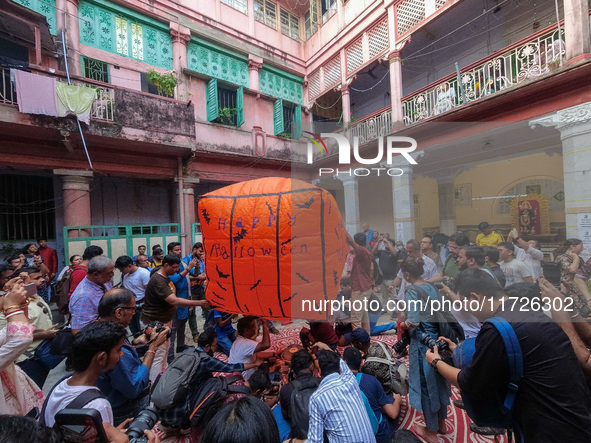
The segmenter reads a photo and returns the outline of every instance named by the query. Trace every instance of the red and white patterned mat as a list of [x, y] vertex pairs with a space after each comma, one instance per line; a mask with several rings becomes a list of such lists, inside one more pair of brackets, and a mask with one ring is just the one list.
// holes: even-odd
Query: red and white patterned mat
[[[471, 421], [464, 410], [458, 408], [453, 405], [453, 400], [460, 399], [459, 390], [452, 386], [452, 404], [448, 408], [448, 416], [446, 421], [447, 427], [449, 433], [445, 435], [439, 435], [439, 443], [491, 443], [495, 442], [495, 438], [484, 436], [471, 432], [469, 428]], [[294, 344], [300, 344], [299, 337], [299, 332], [302, 327], [293, 325], [286, 327], [278, 327], [279, 331], [279, 335], [271, 335], [272, 349], [281, 352], [288, 346]], [[400, 423], [399, 429], [408, 429], [412, 430], [414, 424], [418, 424], [425, 425], [421, 414], [408, 404], [408, 397], [404, 397], [399, 419]], [[190, 435], [184, 436], [175, 435], [168, 436], [162, 432], [158, 432], [161, 439], [162, 443], [188, 443], [192, 441]], [[382, 341], [391, 346], [396, 342], [396, 334], [387, 334], [379, 336], [372, 337], [372, 341]], [[502, 443], [508, 442], [506, 436], [500, 436], [496, 441]], [[225, 361], [227, 358], [224, 354], [216, 353], [216, 357]]]

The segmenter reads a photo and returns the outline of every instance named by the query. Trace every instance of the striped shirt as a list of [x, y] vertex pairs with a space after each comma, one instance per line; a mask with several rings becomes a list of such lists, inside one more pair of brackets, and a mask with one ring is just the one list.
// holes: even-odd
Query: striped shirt
[[316, 391], [310, 398], [309, 412], [310, 416], [309, 429], [307, 443], [323, 443], [323, 431], [327, 432], [329, 443], [371, 443], [376, 441], [370, 423], [355, 376], [342, 359], [340, 363], [341, 374], [333, 373], [324, 378]]

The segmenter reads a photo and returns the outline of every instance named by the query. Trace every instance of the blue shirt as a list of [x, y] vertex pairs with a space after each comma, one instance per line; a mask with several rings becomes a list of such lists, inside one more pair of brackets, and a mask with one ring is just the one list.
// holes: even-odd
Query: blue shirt
[[217, 318], [221, 318], [223, 322], [234, 314], [229, 313], [221, 312], [223, 311], [214, 310], [215, 330], [218, 337], [223, 336], [227, 336], [235, 332], [235, 330], [232, 325], [231, 321], [223, 327], [221, 329], [218, 325]]
[[98, 378], [97, 387], [104, 393], [114, 409], [139, 396], [149, 385], [149, 370], [142, 362], [135, 350], [126, 339], [122, 349], [124, 354], [117, 365], [113, 370], [103, 374]]
[[317, 391], [311, 395], [309, 408], [310, 416], [309, 429], [307, 443], [323, 443], [323, 432], [327, 433], [328, 438], [331, 443], [375, 443], [376, 440], [361, 396], [361, 392], [355, 376], [342, 359], [340, 365], [341, 373], [334, 373], [327, 376], [323, 379]]
[[380, 382], [374, 376], [367, 374], [362, 374], [359, 386], [361, 390], [365, 395], [379, 423], [378, 431], [376, 435], [376, 440], [388, 439], [392, 430], [385, 415], [382, 419], [382, 406], [394, 403], [393, 396], [386, 394]]
[[[175, 286], [176, 290], [176, 297], [186, 299], [190, 299], [189, 286], [187, 276], [181, 277], [180, 273], [184, 271], [186, 266], [192, 259], [190, 255], [181, 260], [181, 262], [178, 273], [175, 274], [169, 277]], [[177, 307], [177, 320], [183, 320], [188, 318], [189, 307]]]

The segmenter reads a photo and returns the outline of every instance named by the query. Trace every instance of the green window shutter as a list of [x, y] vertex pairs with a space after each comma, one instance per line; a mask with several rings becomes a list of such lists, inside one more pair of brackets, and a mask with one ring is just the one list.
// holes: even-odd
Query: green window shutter
[[302, 112], [301, 105], [297, 105], [294, 110], [294, 123], [293, 127], [294, 137], [295, 140], [299, 139], [302, 135]]
[[207, 87], [207, 121], [211, 122], [217, 118], [219, 113], [218, 98], [217, 79], [213, 78], [208, 82]]
[[274, 104], [274, 136], [284, 132], [283, 109], [283, 103], [282, 99], [277, 99]]
[[237, 98], [237, 115], [236, 126], [239, 127], [243, 124], [245, 119], [244, 116], [244, 109], [243, 86], [239, 87], [236, 94]]

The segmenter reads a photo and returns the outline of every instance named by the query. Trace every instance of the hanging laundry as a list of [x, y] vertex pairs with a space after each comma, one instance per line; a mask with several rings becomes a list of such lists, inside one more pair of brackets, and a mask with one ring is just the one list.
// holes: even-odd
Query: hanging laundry
[[56, 82], [55, 77], [43, 76], [19, 70], [11, 69], [11, 73], [14, 72], [15, 85], [19, 112], [30, 114], [39, 114], [51, 116], [60, 116], [57, 103], [56, 86]]
[[62, 82], [56, 82], [56, 88], [58, 100], [57, 106], [61, 117], [71, 113], [77, 116], [79, 120], [89, 124], [90, 118], [90, 113], [92, 109], [92, 105], [96, 97], [96, 90], [90, 87], [69, 85]]

